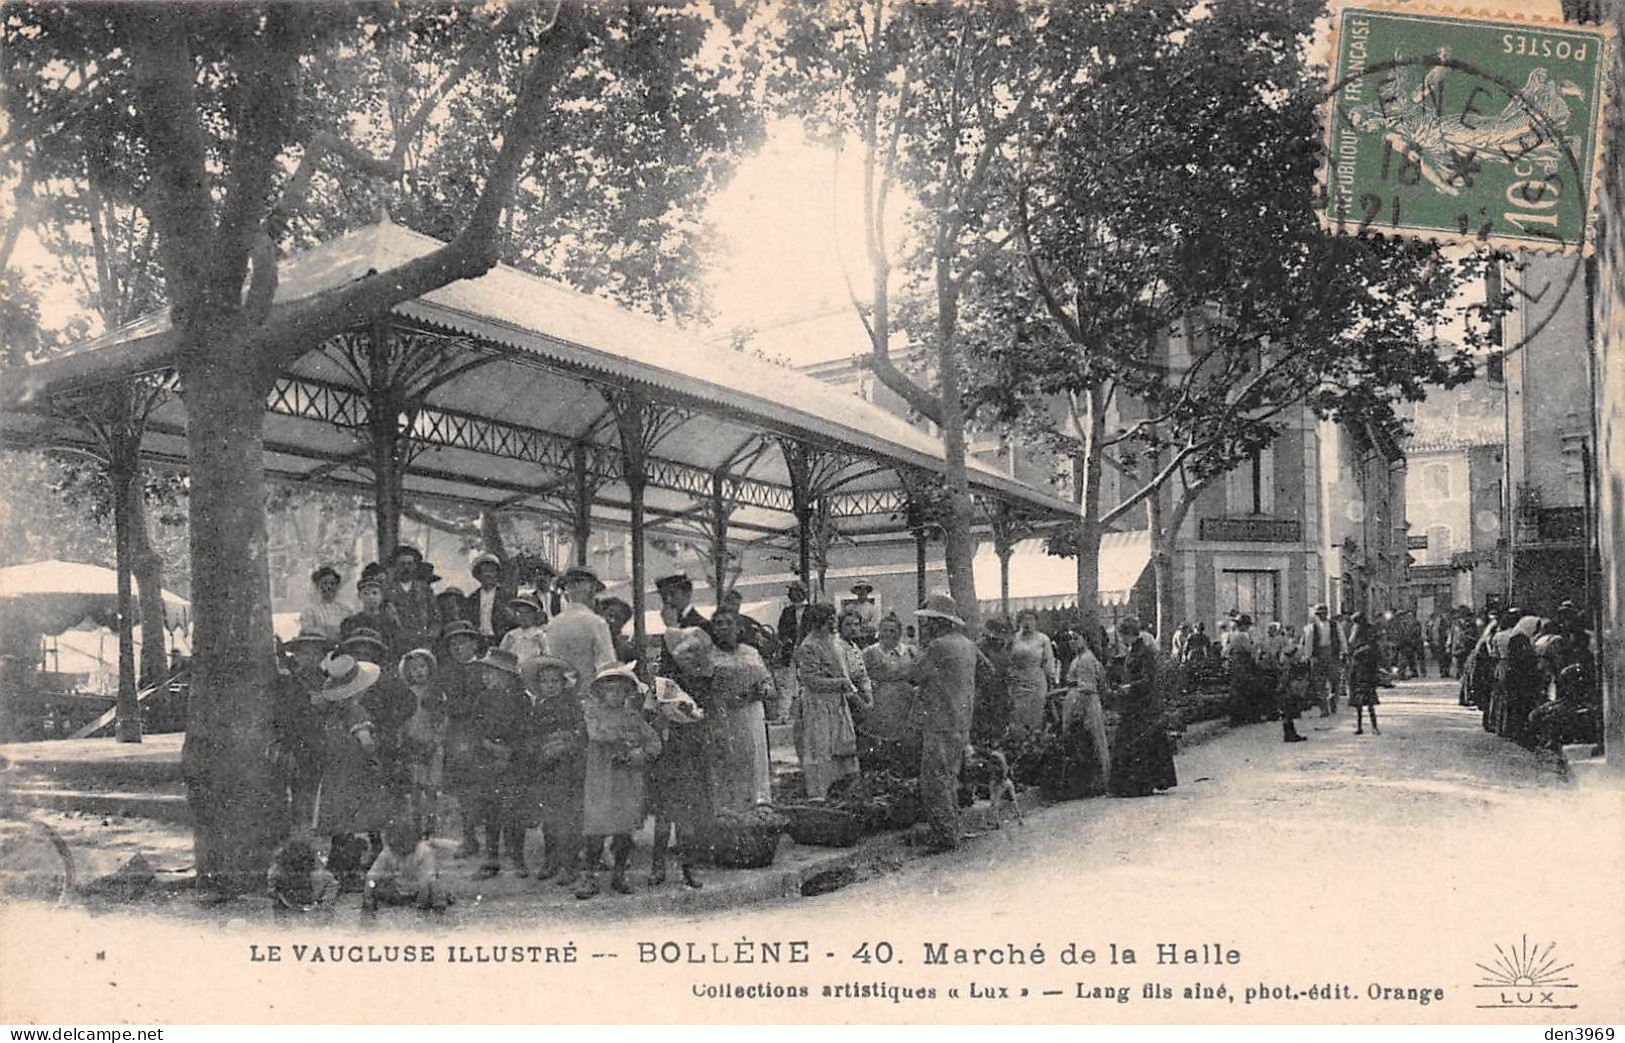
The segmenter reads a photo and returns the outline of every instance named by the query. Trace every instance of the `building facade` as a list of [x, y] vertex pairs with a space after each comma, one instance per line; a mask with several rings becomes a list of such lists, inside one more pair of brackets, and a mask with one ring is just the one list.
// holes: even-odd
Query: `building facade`
[[1564, 599], [1589, 606], [1592, 559], [1588, 523], [1592, 460], [1591, 361], [1588, 346], [1586, 294], [1574, 259], [1524, 255], [1511, 311], [1505, 322], [1504, 388], [1506, 595], [1527, 610], [1548, 616]]
[[1499, 602], [1505, 591], [1502, 488], [1504, 467], [1504, 383], [1483, 375], [1451, 391], [1438, 391], [1406, 410], [1411, 430], [1404, 444], [1407, 458], [1406, 501], [1410, 555], [1409, 600], [1421, 619], [1429, 618], [1433, 612], [1456, 606], [1480, 608]]
[[1409, 562], [1407, 546], [1406, 495], [1407, 461], [1395, 433], [1369, 424], [1327, 422], [1320, 424], [1323, 501], [1329, 506], [1324, 513], [1325, 599], [1335, 613], [1363, 611], [1372, 616], [1408, 606], [1405, 599]]

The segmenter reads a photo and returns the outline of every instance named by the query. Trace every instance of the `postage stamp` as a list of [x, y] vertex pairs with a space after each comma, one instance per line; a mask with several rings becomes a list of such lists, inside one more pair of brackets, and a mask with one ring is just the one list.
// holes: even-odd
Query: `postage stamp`
[[1325, 130], [1327, 151], [1323, 221], [1337, 231], [1409, 235], [1467, 244], [1486, 243], [1516, 248], [1589, 253], [1605, 103], [1605, 74], [1613, 33], [1605, 27], [1350, 4], [1335, 12]]

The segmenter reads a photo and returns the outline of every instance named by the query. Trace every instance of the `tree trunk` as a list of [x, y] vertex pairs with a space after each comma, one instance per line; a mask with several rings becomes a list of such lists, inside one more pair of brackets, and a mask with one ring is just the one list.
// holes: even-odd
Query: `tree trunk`
[[143, 639], [139, 670], [140, 685], [144, 688], [160, 683], [168, 671], [166, 615], [162, 596], [164, 569], [163, 559], [152, 546], [148, 525], [148, 514], [144, 496], [144, 480], [138, 468], [132, 478], [129, 503], [129, 544], [133, 573], [139, 588], [140, 615]]
[[131, 572], [130, 501], [132, 494], [139, 495], [139, 470], [129, 446], [113, 446], [108, 474], [113, 502], [115, 536], [118, 644], [118, 682], [115, 712], [115, 734], [118, 742], [138, 743], [142, 740], [133, 635], [135, 601], [131, 589]]
[[1082, 451], [1073, 458], [1074, 480], [1080, 507], [1075, 542], [1079, 621], [1085, 633], [1093, 633], [1100, 626], [1099, 607], [1099, 557], [1102, 528], [1100, 521], [1100, 486], [1103, 464], [1100, 448], [1105, 423], [1102, 394], [1096, 387], [1087, 392]]
[[288, 827], [288, 808], [280, 781], [264, 751], [273, 739], [272, 708], [275, 663], [264, 507], [263, 418], [267, 390], [254, 372], [254, 360], [200, 331], [183, 358], [181, 374], [188, 416], [191, 570], [194, 602], [207, 608], [194, 621], [194, 663], [183, 768], [194, 825], [194, 858], [200, 886], [232, 892], [262, 886], [266, 864]]
[[[1180, 537], [1185, 520], [1208, 483], [1203, 482], [1183, 490], [1165, 517], [1161, 517], [1160, 508], [1151, 529], [1152, 560], [1158, 569], [1155, 573], [1156, 589], [1158, 637], [1165, 649], [1180, 611], [1175, 602], [1175, 585], [1172, 572], [1178, 554]], [[1154, 494], [1148, 503], [1159, 499], [1160, 494]]]
[[943, 517], [945, 563], [950, 591], [973, 639], [979, 632], [979, 613], [974, 575], [976, 540], [972, 527], [974, 506], [969, 489], [966, 456], [965, 410], [960, 390], [960, 378], [956, 348], [957, 298], [952, 288], [952, 276], [948, 259], [939, 256], [936, 264], [937, 308], [937, 339], [942, 436], [945, 464], [945, 483], [948, 494]]
[[1171, 634], [1171, 621], [1174, 614], [1170, 543], [1174, 540], [1172, 534], [1165, 534], [1162, 527], [1163, 517], [1160, 488], [1145, 500], [1148, 526], [1149, 557], [1154, 577], [1154, 632], [1162, 648], [1168, 648], [1167, 635]]

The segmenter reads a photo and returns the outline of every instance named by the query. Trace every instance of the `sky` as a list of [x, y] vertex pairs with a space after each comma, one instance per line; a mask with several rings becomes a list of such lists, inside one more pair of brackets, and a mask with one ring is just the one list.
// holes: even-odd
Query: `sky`
[[[842, 153], [807, 140], [799, 124], [782, 120], [772, 127], [764, 150], [742, 161], [732, 181], [713, 199], [708, 215], [726, 241], [725, 259], [710, 278], [718, 335], [742, 326], [759, 330], [755, 344], [771, 355], [782, 355], [798, 365], [867, 351], [864, 329], [851, 303], [843, 268], [859, 298], [867, 301], [869, 278], [863, 244], [861, 154], [850, 149]], [[902, 218], [894, 213], [888, 227], [893, 243], [901, 238]]]

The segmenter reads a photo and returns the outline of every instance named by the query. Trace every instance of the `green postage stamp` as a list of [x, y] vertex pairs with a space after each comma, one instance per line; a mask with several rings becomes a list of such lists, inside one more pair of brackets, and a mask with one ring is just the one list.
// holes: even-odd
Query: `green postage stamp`
[[1337, 231], [1411, 235], [1447, 241], [1569, 252], [1591, 250], [1590, 226], [1597, 183], [1611, 32], [1603, 27], [1439, 13], [1419, 9], [1348, 5], [1335, 12], [1326, 125], [1324, 222]]

